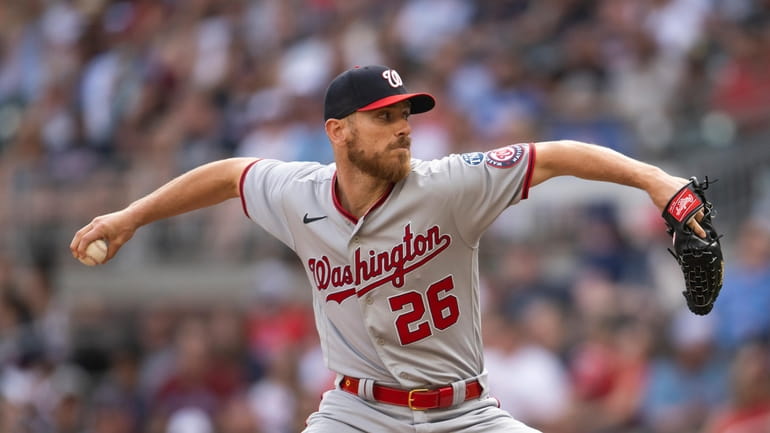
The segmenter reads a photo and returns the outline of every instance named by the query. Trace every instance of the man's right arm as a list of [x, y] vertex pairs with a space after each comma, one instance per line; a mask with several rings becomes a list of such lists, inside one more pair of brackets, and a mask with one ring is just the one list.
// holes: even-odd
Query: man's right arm
[[109, 244], [107, 260], [111, 259], [122, 245], [130, 239], [138, 228], [152, 222], [217, 204], [240, 195], [239, 185], [243, 171], [257, 159], [251, 158], [232, 158], [205, 164], [181, 175], [156, 190], [119, 211], [104, 215], [98, 216], [76, 233], [70, 245], [73, 256], [77, 258], [85, 256], [85, 250], [90, 243], [98, 239], [104, 239]]

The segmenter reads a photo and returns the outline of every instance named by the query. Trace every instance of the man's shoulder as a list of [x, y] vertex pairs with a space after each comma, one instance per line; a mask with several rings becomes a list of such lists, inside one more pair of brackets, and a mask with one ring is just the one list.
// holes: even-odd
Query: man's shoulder
[[412, 158], [411, 163], [411, 169], [412, 173], [422, 176], [429, 176], [446, 172], [451, 163], [452, 155], [451, 155], [429, 160], [424, 160]]
[[457, 154], [453, 153], [445, 156], [429, 160], [412, 159], [411, 164], [411, 172], [417, 177], [425, 179], [431, 179], [436, 181], [449, 180], [453, 177], [463, 176], [463, 172], [468, 168], [479, 165], [478, 161], [471, 159], [464, 154]]
[[286, 162], [266, 159], [255, 165], [262, 166], [261, 168], [266, 171], [264, 175], [284, 177], [288, 180], [296, 182], [323, 182], [330, 181], [333, 177], [336, 167], [334, 163], [330, 164], [324, 164], [313, 161], [296, 161]]

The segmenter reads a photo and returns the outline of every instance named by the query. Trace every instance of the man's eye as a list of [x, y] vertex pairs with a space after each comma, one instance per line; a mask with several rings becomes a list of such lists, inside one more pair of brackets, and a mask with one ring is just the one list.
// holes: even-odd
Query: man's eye
[[390, 112], [384, 111], [380, 113], [379, 117], [384, 120], [390, 120], [391, 118]]

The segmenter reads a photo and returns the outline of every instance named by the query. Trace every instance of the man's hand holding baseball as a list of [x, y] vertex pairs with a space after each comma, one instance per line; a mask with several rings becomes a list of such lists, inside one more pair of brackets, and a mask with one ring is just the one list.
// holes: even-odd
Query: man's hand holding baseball
[[138, 226], [134, 223], [131, 214], [130, 207], [119, 211], [96, 217], [92, 221], [77, 232], [71, 242], [70, 247], [73, 257], [79, 260], [83, 259], [87, 256], [86, 251], [89, 245], [100, 238], [107, 242], [108, 247], [108, 251], [104, 262], [108, 261], [115, 255], [122, 245], [132, 238]]

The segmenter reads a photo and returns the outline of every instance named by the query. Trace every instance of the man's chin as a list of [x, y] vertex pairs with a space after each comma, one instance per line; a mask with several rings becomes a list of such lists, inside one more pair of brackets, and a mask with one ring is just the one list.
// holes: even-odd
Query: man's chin
[[[411, 154], [409, 149], [399, 149], [398, 153], [387, 155], [392, 158], [389, 162], [381, 155], [372, 159], [366, 160], [354, 157], [350, 158], [354, 165], [358, 167], [361, 171], [375, 178], [378, 178], [393, 183], [405, 179], [411, 170]], [[356, 156], [355, 154], [350, 156]]]
[[402, 170], [396, 173], [394, 173], [393, 179], [390, 180], [394, 183], [395, 183], [404, 179], [408, 176], [411, 170], [411, 167], [408, 161], [407, 163], [402, 166]]
[[378, 177], [384, 180], [386, 180], [392, 183], [396, 183], [406, 178], [411, 170], [410, 164], [408, 162], [398, 167], [393, 167], [388, 170], [382, 170], [378, 173]]

